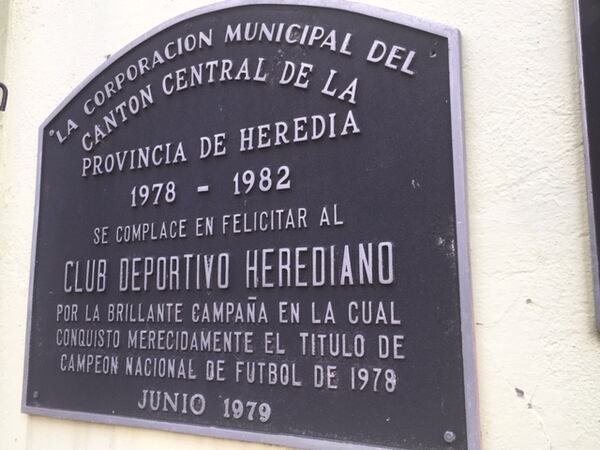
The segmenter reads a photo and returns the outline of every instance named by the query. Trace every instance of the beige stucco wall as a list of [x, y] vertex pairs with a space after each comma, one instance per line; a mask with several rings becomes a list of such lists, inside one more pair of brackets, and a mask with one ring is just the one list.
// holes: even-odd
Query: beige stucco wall
[[[600, 449], [600, 339], [595, 329], [585, 187], [574, 12], [572, 0], [472, 0], [459, 2], [447, 0], [371, 0], [367, 3], [459, 27], [463, 35], [463, 65], [471, 252], [483, 449]], [[153, 431], [29, 417], [20, 413], [21, 389], [36, 169], [37, 128], [56, 105], [109, 55], [154, 26], [182, 12], [201, 6], [204, 1], [80, 0], [0, 0], [0, 30], [8, 22], [8, 42], [4, 80], [11, 90], [8, 109], [0, 118], [0, 449], [179, 449], [249, 447], [253, 445]]]

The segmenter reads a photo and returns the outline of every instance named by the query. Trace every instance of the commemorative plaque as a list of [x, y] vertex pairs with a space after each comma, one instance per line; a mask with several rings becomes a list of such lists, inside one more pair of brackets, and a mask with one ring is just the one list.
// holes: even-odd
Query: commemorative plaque
[[600, 275], [598, 262], [600, 255], [597, 243], [600, 229], [600, 100], [600, 86], [598, 82], [600, 78], [600, 2], [593, 0], [576, 0], [580, 51], [582, 90], [582, 102], [584, 114], [584, 144], [586, 156], [586, 169], [588, 189], [588, 199], [590, 222], [590, 233], [592, 241], [593, 274], [595, 287], [596, 317], [597, 327], [600, 331]]
[[309, 448], [388, 447], [411, 449], [478, 449], [478, 439], [464, 187], [459, 40], [456, 30], [398, 14], [347, 3], [309, 2], [234, 2], [201, 9], [161, 25], [109, 59], [62, 103], [40, 129], [39, 177], [23, 410], [28, 413], [162, 429]]

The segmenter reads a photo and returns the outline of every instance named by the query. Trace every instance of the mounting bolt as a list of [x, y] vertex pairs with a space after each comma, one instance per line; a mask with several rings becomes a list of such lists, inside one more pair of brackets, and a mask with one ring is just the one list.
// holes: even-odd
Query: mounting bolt
[[456, 441], [456, 436], [454, 432], [450, 431], [445, 431], [443, 437], [445, 441], [446, 442], [450, 444]]

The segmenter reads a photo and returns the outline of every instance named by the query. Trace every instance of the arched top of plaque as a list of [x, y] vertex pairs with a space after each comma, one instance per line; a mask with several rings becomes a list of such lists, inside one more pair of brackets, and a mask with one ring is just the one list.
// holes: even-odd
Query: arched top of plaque
[[339, 0], [289, 0], [285, 1], [267, 0], [228, 0], [205, 6], [183, 13], [164, 22], [145, 33], [112, 55], [74, 89], [53, 111], [41, 126], [42, 130], [80, 91], [85, 89], [95, 78], [110, 67], [129, 52], [144, 43], [157, 37], [160, 33], [169, 28], [179, 26], [191, 19], [208, 14], [222, 12], [232, 9], [244, 7], [259, 7], [263, 5], [290, 7], [308, 7], [316, 9], [330, 9], [344, 11], [391, 22], [411, 28], [447, 38], [449, 50], [449, 64], [455, 74], [451, 74], [451, 80], [453, 84], [461, 82], [460, 73], [460, 33], [457, 28], [394, 11], [363, 4]]
[[109, 58], [59, 105], [41, 127], [23, 412], [308, 448], [479, 449], [479, 440], [466, 217], [459, 34], [456, 29], [389, 11], [342, 1], [257, 1], [228, 1], [191, 11], [154, 28]]

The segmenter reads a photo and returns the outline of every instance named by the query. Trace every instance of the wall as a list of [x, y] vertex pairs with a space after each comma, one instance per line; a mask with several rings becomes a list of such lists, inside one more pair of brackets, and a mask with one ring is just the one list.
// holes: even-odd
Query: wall
[[[381, 0], [368, 3], [458, 27], [463, 34], [463, 67], [471, 249], [482, 438], [484, 449], [600, 449], [600, 342], [595, 328], [585, 186], [574, 11], [572, 0], [472, 0], [461, 2], [445, 0]], [[10, 87], [8, 111], [0, 114], [0, 449], [131, 449], [260, 447], [252, 445], [160, 432], [29, 417], [20, 413], [21, 385], [36, 170], [37, 128], [54, 107], [110, 54], [159, 23], [206, 2], [178, 0], [157, 2], [105, 0], [101, 2], [66, 0], [0, 2], [0, 31], [8, 24], [5, 83]]]

